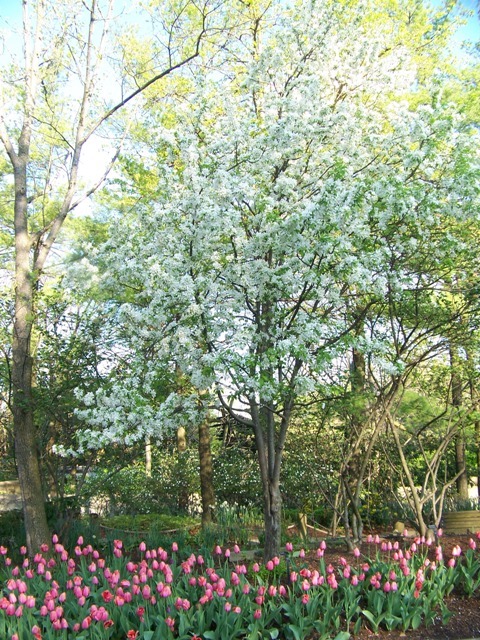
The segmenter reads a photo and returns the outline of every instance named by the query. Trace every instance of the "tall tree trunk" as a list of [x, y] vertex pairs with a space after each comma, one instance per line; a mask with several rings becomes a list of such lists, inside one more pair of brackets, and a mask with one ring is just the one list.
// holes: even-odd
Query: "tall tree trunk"
[[[34, 316], [34, 290], [39, 273], [31, 266], [31, 254], [35, 239], [28, 232], [28, 217], [27, 168], [30, 161], [30, 150], [35, 100], [39, 80], [38, 76], [40, 43], [38, 36], [32, 44], [28, 38], [30, 24], [26, 1], [23, 5], [25, 67], [25, 91], [23, 119], [16, 151], [0, 116], [0, 138], [5, 148], [13, 169], [14, 189], [15, 282], [15, 307], [12, 346], [12, 382], [13, 420], [16, 462], [22, 495], [28, 550], [32, 556], [44, 542], [48, 542], [49, 535], [43, 495], [40, 464], [34, 420], [32, 391], [33, 361], [31, 350], [31, 338]], [[37, 36], [42, 30], [44, 4], [39, 2], [37, 14]]]
[[[455, 458], [456, 472], [460, 474], [456, 482], [457, 493], [460, 500], [468, 500], [469, 495], [468, 488], [468, 475], [466, 469], [466, 446], [464, 430], [460, 428], [455, 438]], [[454, 350], [456, 348], [451, 346], [450, 351], [451, 374], [452, 396], [452, 406], [460, 411], [463, 403], [463, 397], [462, 381], [460, 371], [460, 364], [457, 356]]]
[[215, 504], [215, 496], [213, 480], [213, 467], [211, 449], [210, 429], [208, 417], [200, 424], [198, 430], [198, 444], [200, 471], [200, 479], [202, 510], [202, 527], [207, 527], [212, 521], [212, 509]]
[[[353, 404], [350, 423], [351, 431], [349, 435], [352, 453], [346, 469], [346, 495], [350, 504], [350, 520], [353, 537], [353, 541], [355, 545], [361, 542], [363, 527], [363, 523], [360, 511], [360, 495], [364, 477], [362, 462], [365, 454], [360, 445], [365, 430], [367, 426], [367, 418], [364, 403], [364, 397], [366, 386], [366, 366], [364, 354], [353, 348], [351, 371], [351, 385]], [[346, 533], [348, 541], [348, 533], [346, 524]]]
[[15, 170], [15, 311], [12, 350], [13, 417], [16, 461], [22, 495], [25, 524], [29, 554], [33, 555], [39, 549], [40, 545], [49, 541], [50, 535], [46, 515], [42, 486], [41, 474], [33, 409], [32, 389], [33, 361], [31, 351], [31, 337], [34, 312], [34, 275], [30, 268], [30, 258], [31, 242], [27, 231], [26, 165]]

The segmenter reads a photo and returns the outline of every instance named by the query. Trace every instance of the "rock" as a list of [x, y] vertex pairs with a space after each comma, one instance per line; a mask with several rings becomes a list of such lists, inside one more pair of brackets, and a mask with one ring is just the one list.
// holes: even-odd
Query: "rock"
[[403, 522], [399, 521], [397, 521], [394, 526], [394, 528], [393, 533], [397, 535], [403, 535], [405, 529], [405, 525]]

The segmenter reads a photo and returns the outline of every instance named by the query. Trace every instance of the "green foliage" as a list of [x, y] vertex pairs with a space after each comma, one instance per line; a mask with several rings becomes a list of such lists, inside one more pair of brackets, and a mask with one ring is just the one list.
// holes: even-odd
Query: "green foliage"
[[25, 532], [23, 519], [23, 515], [21, 511], [13, 510], [0, 513], [0, 544], [18, 550], [19, 546], [25, 543]]
[[261, 535], [262, 530], [263, 516], [261, 510], [255, 507], [242, 505], [232, 501], [219, 504], [213, 513], [215, 522], [211, 527], [211, 531], [208, 536], [214, 535], [221, 545], [236, 542], [243, 546], [251, 544], [253, 538], [257, 535]]
[[244, 448], [229, 447], [222, 449], [215, 455], [213, 465], [215, 491], [218, 504], [230, 503], [233, 499], [238, 506], [261, 506], [261, 486], [258, 474], [258, 464], [255, 452]]
[[113, 529], [128, 531], [136, 531], [141, 533], [145, 533], [151, 530], [156, 530], [160, 532], [181, 529], [187, 529], [200, 526], [200, 519], [192, 517], [168, 514], [148, 513], [150, 514], [136, 515], [132, 516], [124, 515], [100, 518], [99, 523]]
[[446, 499], [444, 508], [444, 512], [467, 511], [476, 511], [480, 510], [480, 503], [478, 498], [461, 499], [456, 495], [452, 495]]
[[80, 498], [85, 505], [91, 502], [94, 509], [96, 504], [113, 515], [118, 514], [136, 515], [141, 514], [185, 511], [191, 506], [198, 506], [192, 500], [199, 491], [198, 466], [197, 453], [192, 448], [180, 453], [174, 449], [165, 448], [161, 454], [155, 456], [151, 476], [146, 476], [144, 463], [137, 462], [121, 468], [113, 469], [99, 466], [88, 476]]

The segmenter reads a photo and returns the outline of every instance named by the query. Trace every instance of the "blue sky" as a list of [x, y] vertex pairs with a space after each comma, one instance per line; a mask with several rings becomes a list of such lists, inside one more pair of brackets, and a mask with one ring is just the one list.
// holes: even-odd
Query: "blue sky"
[[[461, 4], [463, 8], [473, 13], [473, 15], [468, 18], [467, 23], [459, 28], [457, 33], [455, 39], [460, 42], [464, 40], [469, 40], [473, 42], [478, 42], [480, 39], [480, 20], [477, 5], [477, 0], [462, 0]], [[431, 0], [431, 5], [436, 6], [442, 4], [440, 0]]]
[[[0, 15], [2, 19], [14, 18], [18, 17], [21, 12], [21, 0], [0, 0]], [[0, 28], [4, 28], [5, 24], [0, 24]]]

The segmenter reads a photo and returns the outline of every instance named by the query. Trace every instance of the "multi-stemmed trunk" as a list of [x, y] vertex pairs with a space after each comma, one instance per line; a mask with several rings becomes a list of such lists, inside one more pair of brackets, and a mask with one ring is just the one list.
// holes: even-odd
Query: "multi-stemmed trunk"
[[280, 486], [280, 472], [284, 446], [293, 406], [293, 399], [288, 398], [285, 402], [281, 414], [280, 424], [276, 424], [274, 413], [267, 401], [258, 403], [252, 399], [250, 405], [261, 478], [263, 495], [264, 525], [264, 560], [267, 561], [279, 555], [281, 542], [281, 523], [282, 501]]

